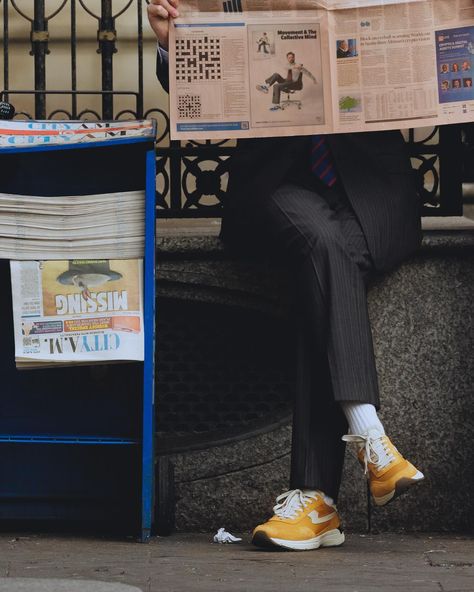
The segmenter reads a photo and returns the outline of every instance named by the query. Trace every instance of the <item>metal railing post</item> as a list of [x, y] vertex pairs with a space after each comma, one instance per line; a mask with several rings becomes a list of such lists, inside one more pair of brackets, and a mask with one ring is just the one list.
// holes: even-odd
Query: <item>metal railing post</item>
[[[101, 0], [101, 16], [99, 22], [98, 38], [99, 46], [98, 52], [101, 54], [102, 80], [102, 91], [113, 91], [113, 54], [117, 51], [115, 45], [117, 35], [116, 33], [114, 19], [112, 15], [112, 0]], [[113, 119], [113, 96], [111, 92], [108, 92], [102, 96], [102, 118], [108, 120]]]
[[[34, 15], [30, 37], [32, 46], [31, 54], [34, 58], [34, 76], [35, 90], [41, 91], [46, 89], [46, 56], [49, 52], [48, 47], [49, 36], [47, 20], [45, 16], [45, 0], [34, 0]], [[46, 119], [46, 95], [38, 92], [35, 96], [35, 117], [38, 119]]]

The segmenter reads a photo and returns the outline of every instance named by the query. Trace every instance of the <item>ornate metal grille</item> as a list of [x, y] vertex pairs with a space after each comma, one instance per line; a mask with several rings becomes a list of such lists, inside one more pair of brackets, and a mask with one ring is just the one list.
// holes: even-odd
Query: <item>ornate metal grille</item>
[[227, 306], [192, 302], [178, 302], [161, 298], [159, 302], [157, 354], [157, 391], [160, 395], [157, 410], [158, 447], [161, 454], [234, 438], [265, 429], [288, 419], [292, 412], [293, 368], [293, 345], [295, 338], [286, 322], [251, 310], [235, 309], [231, 315]]
[[[0, 6], [3, 18], [3, 98], [13, 101], [29, 97], [31, 108], [21, 110], [16, 117], [44, 119], [107, 119], [157, 117], [162, 132], [157, 142], [157, 179], [158, 215], [162, 217], [219, 217], [226, 192], [229, 159], [237, 148], [233, 142], [169, 142], [169, 120], [165, 110], [154, 105], [159, 86], [150, 84], [147, 92], [145, 83], [154, 73], [144, 69], [144, 53], [154, 52], [154, 40], [144, 41], [143, 21], [147, 0], [0, 0]], [[458, 215], [462, 213], [462, 185], [461, 130], [459, 126], [448, 126], [440, 129], [434, 128], [415, 133], [411, 130], [407, 139], [426, 215]], [[94, 89], [81, 87], [78, 75], [80, 64], [92, 62], [94, 51], [100, 55], [100, 62], [96, 67], [102, 77]], [[48, 78], [51, 57], [61, 48], [62, 58], [59, 65], [66, 81], [62, 88], [52, 88]], [[114, 78], [125, 57], [128, 71], [127, 88], [117, 88]], [[21, 87], [11, 84], [13, 63], [23, 56]], [[135, 24], [131, 43], [124, 49], [119, 46], [125, 30], [130, 31], [130, 22]], [[30, 73], [33, 77], [32, 88], [22, 88]], [[29, 51], [31, 63], [25, 68], [24, 55]], [[96, 33], [93, 45], [88, 40], [90, 31]], [[30, 29], [28, 40], [25, 26]], [[99, 96], [100, 106], [95, 105]], [[147, 107], [148, 98], [153, 102]], [[50, 109], [51, 101], [56, 106]]]

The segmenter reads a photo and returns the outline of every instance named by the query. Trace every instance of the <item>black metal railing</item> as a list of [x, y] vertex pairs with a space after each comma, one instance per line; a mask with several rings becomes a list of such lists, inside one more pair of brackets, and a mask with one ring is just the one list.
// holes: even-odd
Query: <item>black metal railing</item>
[[[12, 102], [27, 95], [31, 100], [31, 109], [20, 109], [16, 117], [42, 119], [109, 119], [155, 117], [159, 120], [160, 137], [157, 142], [157, 179], [158, 215], [162, 217], [204, 218], [220, 216], [226, 192], [229, 159], [237, 148], [233, 142], [169, 142], [169, 120], [166, 111], [152, 105], [146, 108], [149, 97], [145, 96], [144, 74], [144, 49], [154, 50], [155, 43], [150, 40], [150, 47], [144, 48], [143, 17], [146, 0], [0, 0], [3, 18], [3, 98]], [[462, 209], [463, 151], [461, 126], [445, 126], [428, 130], [423, 138], [416, 140], [412, 129], [407, 139], [425, 215], [461, 215]], [[100, 55], [101, 88], [88, 89], [79, 88], [78, 67], [81, 60], [88, 61], [90, 49], [78, 34], [78, 19], [89, 19], [91, 31], [97, 34], [95, 51]], [[137, 27], [134, 37], [135, 71], [128, 77], [132, 88], [116, 90], [114, 83], [114, 72], [121, 57], [118, 49], [122, 26], [133, 17]], [[11, 64], [30, 44], [31, 66], [35, 87], [31, 89], [11, 85]], [[48, 59], [60, 42], [68, 48], [61, 69], [65, 83], [62, 89], [48, 88]], [[25, 24], [30, 28], [29, 39], [11, 38], [11, 22]], [[50, 32], [56, 21], [63, 23], [59, 40]], [[53, 96], [56, 100], [56, 107], [49, 111], [48, 103]], [[98, 95], [101, 100], [100, 109], [93, 101]], [[64, 97], [63, 105], [57, 106], [58, 96]], [[152, 94], [159, 93], [157, 83]], [[132, 50], [127, 48], [127, 58]]]

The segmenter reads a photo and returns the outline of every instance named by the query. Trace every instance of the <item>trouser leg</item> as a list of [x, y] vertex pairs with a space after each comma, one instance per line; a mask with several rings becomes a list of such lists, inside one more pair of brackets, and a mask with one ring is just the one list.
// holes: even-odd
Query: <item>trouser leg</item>
[[372, 265], [363, 233], [347, 202], [335, 190], [324, 197], [315, 192], [302, 189], [294, 185], [287, 185], [280, 188], [263, 206], [263, 216], [274, 245], [282, 251], [290, 266], [303, 349], [300, 354], [293, 431], [292, 486], [321, 489], [336, 498], [342, 469], [344, 446], [339, 440], [347, 426], [338, 402], [342, 400], [355, 400], [378, 405], [378, 390], [364, 279]]
[[280, 83], [285, 81], [285, 80], [280, 74], [276, 73], [273, 74], [265, 80], [265, 83], [269, 85], [270, 86], [276, 83]]
[[314, 352], [303, 331], [298, 331], [296, 386], [294, 406], [291, 460], [290, 488], [311, 489], [321, 490], [337, 501], [341, 479], [345, 450], [345, 443], [341, 438], [347, 431], [347, 422], [340, 406], [333, 398], [329, 369], [326, 358]]
[[279, 104], [280, 100], [281, 92], [294, 86], [294, 82], [288, 80], [283, 78], [280, 74], [275, 73], [264, 81], [265, 83], [273, 87], [272, 104]]
[[273, 91], [272, 102], [274, 104], [279, 104], [281, 99], [281, 92], [283, 92], [294, 87], [294, 83], [292, 82], [285, 81], [280, 83], [276, 83], [273, 87]]

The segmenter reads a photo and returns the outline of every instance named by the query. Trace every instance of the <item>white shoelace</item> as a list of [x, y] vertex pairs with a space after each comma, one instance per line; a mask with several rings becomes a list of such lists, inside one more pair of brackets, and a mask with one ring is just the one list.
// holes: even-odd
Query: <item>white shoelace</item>
[[275, 515], [281, 518], [294, 518], [310, 503], [318, 498], [318, 493], [314, 491], [314, 495], [306, 493], [299, 489], [296, 489], [285, 492], [276, 498], [276, 504], [273, 509]]
[[387, 438], [383, 435], [371, 435], [370, 431], [368, 435], [345, 435], [342, 439], [348, 442], [354, 442], [361, 445], [364, 449], [364, 465], [365, 473], [368, 473], [368, 462], [370, 462], [376, 466], [379, 471], [395, 460], [395, 456], [387, 444]]

